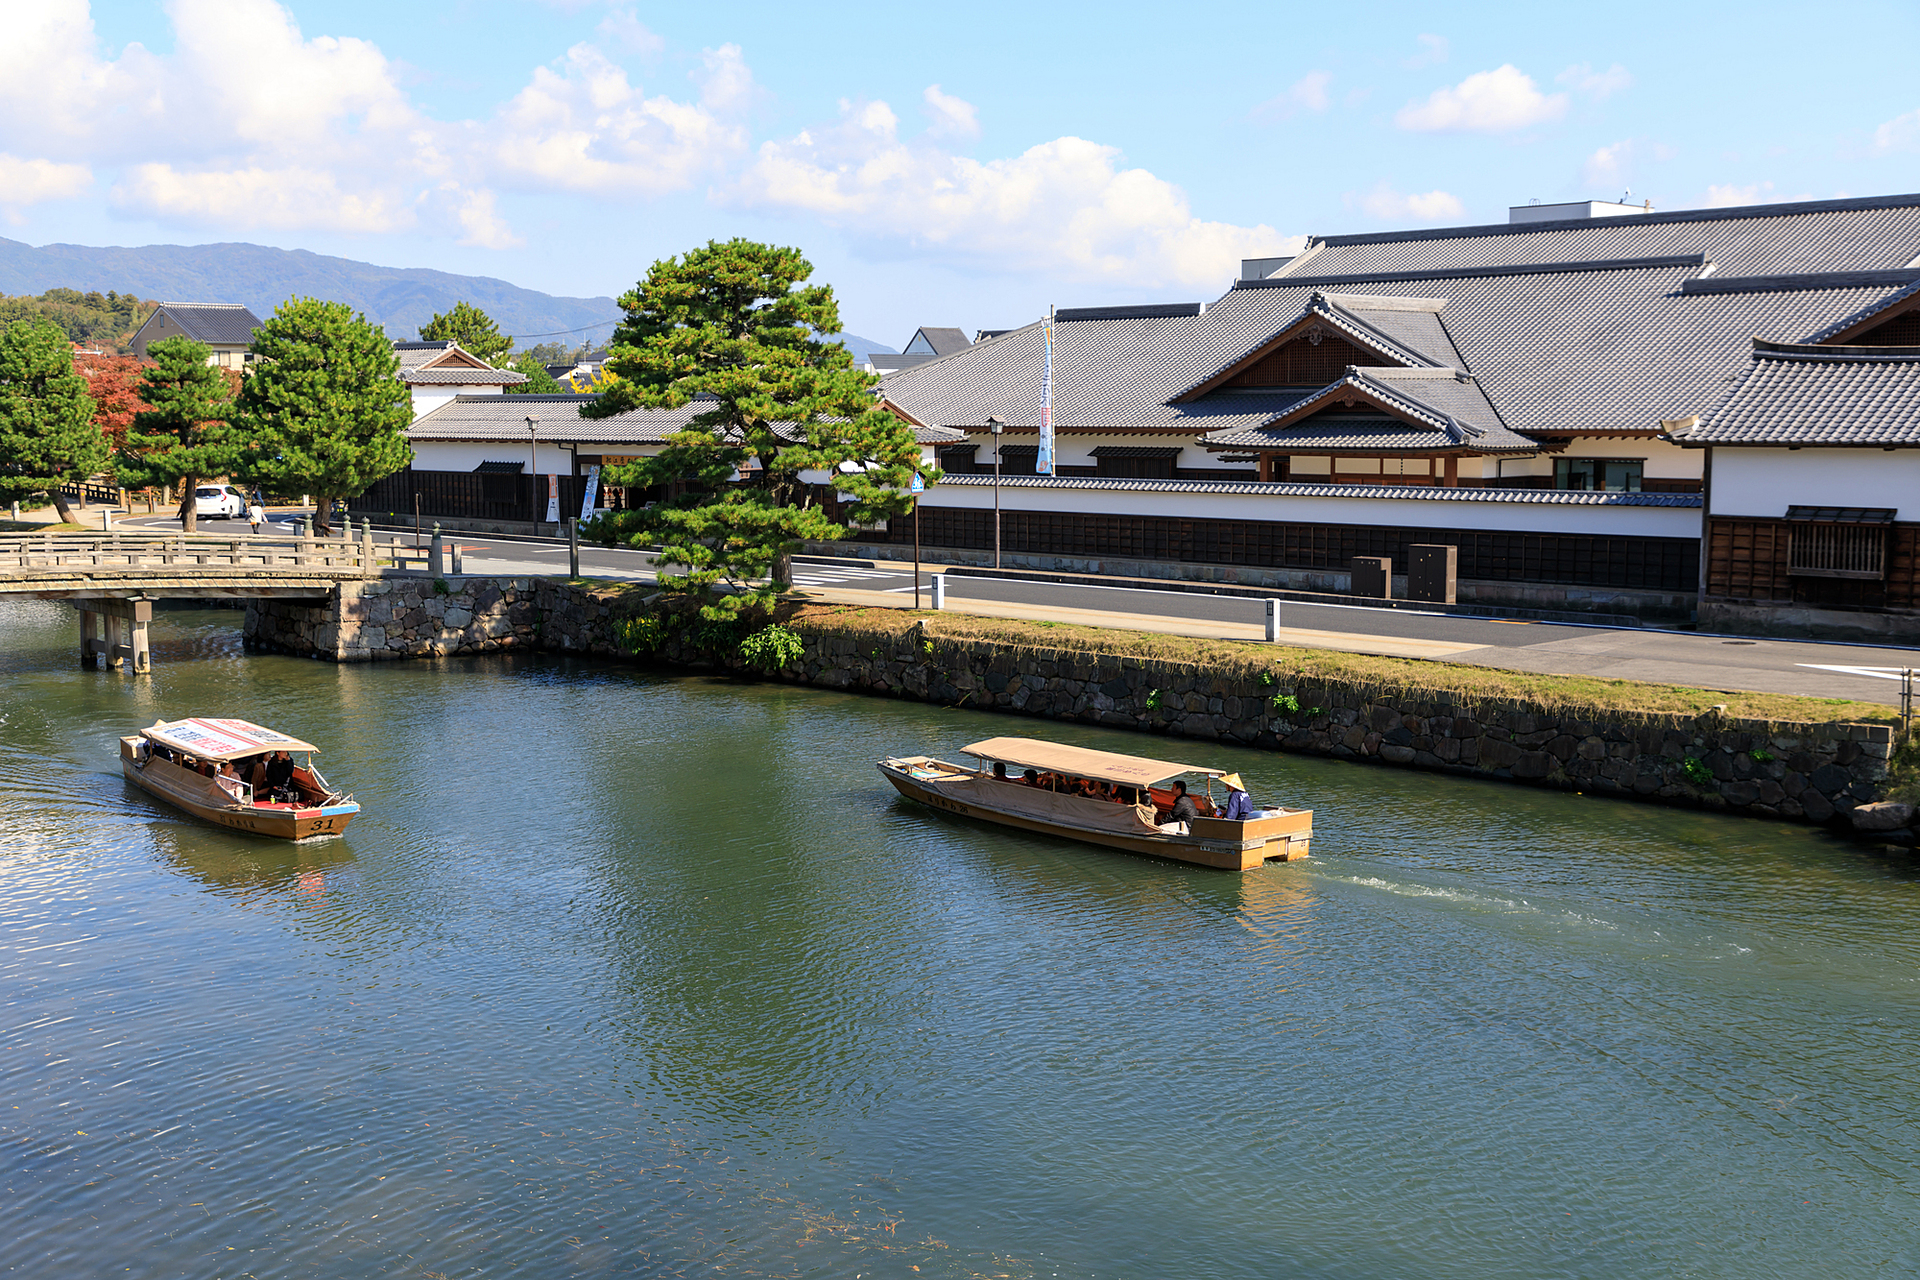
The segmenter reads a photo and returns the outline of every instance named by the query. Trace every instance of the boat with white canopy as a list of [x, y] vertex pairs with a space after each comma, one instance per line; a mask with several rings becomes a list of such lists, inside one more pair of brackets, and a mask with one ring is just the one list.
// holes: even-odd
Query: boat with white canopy
[[273, 837], [298, 840], [341, 833], [361, 808], [351, 797], [332, 788], [311, 761], [318, 747], [245, 720], [222, 718], [191, 718], [157, 724], [119, 740], [123, 774], [135, 785], [197, 817], [227, 827]]
[[[1226, 819], [1213, 795], [1214, 781], [1234, 777], [1223, 770], [1119, 754], [1025, 738], [991, 738], [962, 748], [977, 765], [956, 765], [927, 756], [888, 758], [877, 763], [881, 772], [903, 796], [943, 811], [1139, 853], [1227, 869], [1248, 870], [1272, 860], [1288, 861], [1308, 857], [1313, 813], [1304, 809], [1268, 808], [1243, 819]], [[1173, 820], [1180, 793], [1173, 783], [1183, 783], [1195, 815], [1186, 821]]]

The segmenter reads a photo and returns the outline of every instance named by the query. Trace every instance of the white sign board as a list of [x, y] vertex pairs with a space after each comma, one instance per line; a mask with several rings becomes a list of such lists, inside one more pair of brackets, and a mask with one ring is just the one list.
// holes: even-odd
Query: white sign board
[[554, 474], [548, 474], [549, 486], [546, 522], [557, 524], [560, 520], [558, 475]]
[[595, 506], [601, 468], [597, 463], [588, 466], [587, 479], [580, 517], [583, 521], [592, 519]]

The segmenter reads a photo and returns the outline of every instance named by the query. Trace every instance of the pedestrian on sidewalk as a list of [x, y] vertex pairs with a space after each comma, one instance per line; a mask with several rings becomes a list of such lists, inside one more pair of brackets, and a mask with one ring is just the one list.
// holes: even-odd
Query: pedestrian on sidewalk
[[247, 517], [254, 535], [258, 536], [265, 519], [265, 514], [257, 489], [254, 497], [250, 499], [247, 513]]

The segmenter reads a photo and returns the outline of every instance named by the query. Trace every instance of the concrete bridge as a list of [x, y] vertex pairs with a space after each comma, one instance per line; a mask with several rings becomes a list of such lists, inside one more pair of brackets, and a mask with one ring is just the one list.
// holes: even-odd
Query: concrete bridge
[[377, 548], [369, 532], [360, 537], [271, 539], [108, 533], [97, 535], [53, 534], [0, 535], [0, 600], [11, 597], [70, 600], [80, 610], [82, 666], [96, 669], [103, 654], [113, 668], [129, 662], [136, 673], [150, 671], [148, 629], [154, 602], [164, 599], [271, 598], [316, 599], [327, 597], [341, 582], [380, 577], [380, 551], [392, 555], [391, 548]]

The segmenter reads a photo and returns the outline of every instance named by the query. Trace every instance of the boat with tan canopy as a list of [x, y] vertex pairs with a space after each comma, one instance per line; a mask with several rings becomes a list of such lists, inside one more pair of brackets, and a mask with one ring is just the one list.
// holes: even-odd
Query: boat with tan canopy
[[[1227, 819], [1213, 794], [1215, 780], [1239, 779], [1228, 771], [1106, 752], [1032, 739], [1008, 737], [983, 740], [961, 749], [980, 763], [976, 766], [957, 765], [926, 756], [888, 758], [877, 763], [881, 772], [903, 796], [943, 811], [1139, 853], [1227, 869], [1248, 870], [1271, 860], [1290, 861], [1308, 856], [1312, 830], [1312, 810], [1269, 808], [1242, 819]], [[1173, 820], [1179, 793], [1173, 783], [1180, 780], [1193, 804], [1194, 816], [1184, 822]], [[1187, 775], [1200, 779], [1198, 788], [1184, 782]]]
[[339, 834], [361, 809], [351, 797], [330, 787], [311, 761], [318, 747], [242, 719], [192, 718], [157, 724], [119, 740], [123, 774], [135, 785], [197, 817], [234, 829], [293, 840]]

